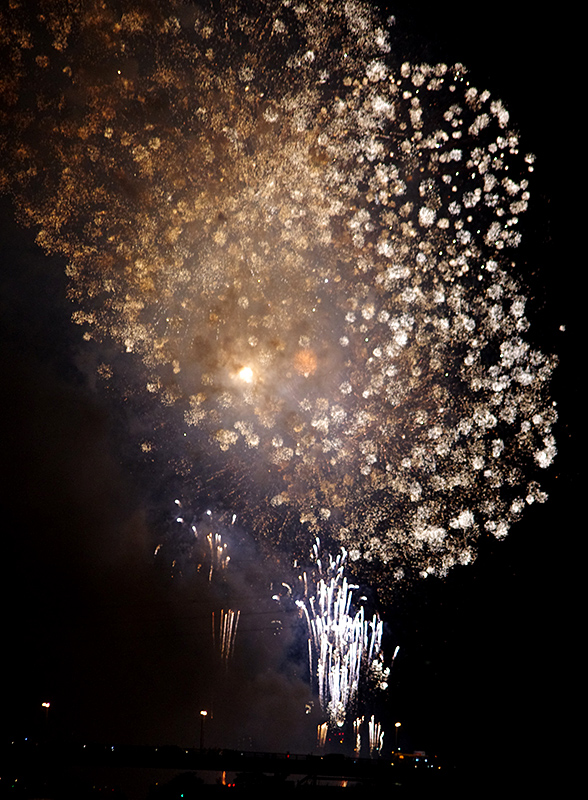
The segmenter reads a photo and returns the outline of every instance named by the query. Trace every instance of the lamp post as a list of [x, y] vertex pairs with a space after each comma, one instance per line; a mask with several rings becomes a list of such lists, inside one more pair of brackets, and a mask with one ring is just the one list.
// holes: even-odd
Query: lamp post
[[200, 750], [203, 750], [204, 732], [204, 723], [206, 716], [207, 718], [208, 713], [205, 709], [200, 711], [201, 718], [200, 741]]
[[395, 726], [395, 751], [398, 751], [398, 733], [400, 726], [401, 728], [401, 723], [396, 721]]
[[41, 705], [45, 712], [45, 730], [47, 734], [48, 728], [48, 718], [50, 706], [50, 702], [43, 702]]

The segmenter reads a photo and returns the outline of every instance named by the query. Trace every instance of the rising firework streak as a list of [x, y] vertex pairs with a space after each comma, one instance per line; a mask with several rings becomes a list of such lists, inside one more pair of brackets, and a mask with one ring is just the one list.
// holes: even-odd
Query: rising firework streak
[[349, 583], [344, 573], [346, 554], [344, 550], [334, 559], [328, 555], [328, 566], [324, 567], [320, 554], [320, 543], [317, 539], [314, 550], [319, 576], [314, 595], [295, 602], [305, 618], [309, 629], [309, 658], [311, 675], [317, 680], [320, 705], [327, 716], [331, 727], [342, 727], [345, 723], [349, 709], [353, 707], [357, 698], [360, 680], [378, 666], [381, 674], [381, 650], [383, 623], [375, 613], [370, 621], [365, 619], [363, 606], [356, 610], [352, 607], [352, 594], [358, 587]]

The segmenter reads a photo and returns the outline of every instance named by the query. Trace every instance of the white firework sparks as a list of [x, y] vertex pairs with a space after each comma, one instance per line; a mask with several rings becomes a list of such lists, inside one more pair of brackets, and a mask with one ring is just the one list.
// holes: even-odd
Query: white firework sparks
[[195, 516], [188, 504], [177, 498], [174, 502], [176, 508], [173, 519], [166, 532], [165, 542], [157, 545], [154, 555], [158, 555], [163, 550], [173, 555], [172, 567], [175, 574], [189, 575], [201, 571], [208, 576], [208, 581], [212, 582], [215, 573], [219, 576], [225, 571], [231, 560], [229, 552], [229, 533], [235, 527], [236, 515], [214, 514], [209, 508], [201, 515]]
[[320, 541], [316, 541], [314, 551], [320, 577], [316, 585], [315, 595], [295, 602], [306, 619], [309, 631], [309, 658], [311, 675], [317, 680], [320, 705], [333, 727], [342, 727], [345, 723], [348, 711], [356, 701], [361, 677], [375, 664], [381, 664], [381, 651], [383, 623], [375, 612], [371, 620], [366, 620], [363, 607], [356, 610], [352, 607], [352, 594], [359, 587], [349, 583], [344, 573], [346, 554], [344, 550], [334, 559], [329, 555], [327, 568], [323, 566], [320, 556]]
[[225, 569], [231, 559], [227, 552], [227, 544], [222, 542], [222, 535], [219, 533], [214, 533], [210, 532], [207, 536], [207, 540], [210, 551], [209, 581], [211, 581], [215, 568], [221, 569]]
[[364, 722], [364, 716], [356, 718], [353, 723], [354, 737], [354, 750], [355, 754], [359, 756], [361, 752], [361, 728]]
[[384, 734], [380, 723], [375, 721], [375, 715], [372, 715], [368, 723], [369, 735], [370, 757], [373, 758], [381, 754], [383, 746]]

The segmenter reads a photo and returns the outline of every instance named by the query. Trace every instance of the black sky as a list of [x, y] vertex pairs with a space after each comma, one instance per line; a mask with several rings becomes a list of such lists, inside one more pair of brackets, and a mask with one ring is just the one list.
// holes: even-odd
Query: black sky
[[[228, 677], [218, 672], [210, 649], [209, 612], [218, 598], [204, 582], [177, 582], [153, 562], [153, 499], [131, 458], [132, 405], [96, 389], [87, 366], [96, 355], [70, 321], [63, 260], [47, 257], [34, 245], [34, 233], [17, 227], [7, 198], [0, 205], [0, 353], [2, 384], [0, 504], [3, 533], [2, 561], [4, 678], [3, 718], [5, 735], [43, 732], [42, 701], [51, 700], [50, 725], [63, 735], [104, 741], [197, 744], [200, 731], [199, 709], [214, 704], [215, 718], [205, 732], [209, 744], [234, 746], [246, 734], [255, 748], [307, 750], [313, 746], [315, 718], [303, 714], [308, 692], [295, 631], [277, 635], [253, 545], [242, 545], [234, 559], [242, 561], [229, 590], [244, 608], [235, 660]], [[525, 19], [524, 12], [498, 11], [458, 1], [449, 8], [389, 4], [403, 30], [432, 43], [422, 58], [464, 61], [482, 85], [503, 99], [528, 149], [537, 154], [537, 169], [518, 262], [529, 288], [530, 338], [546, 352], [558, 352], [560, 361], [552, 389], [561, 413], [556, 433], [560, 454], [547, 479], [548, 505], [532, 508], [504, 542], [483, 543], [477, 563], [440, 581], [417, 585], [384, 614], [390, 645], [401, 645], [383, 724], [401, 720], [404, 746], [463, 756], [496, 749], [510, 758], [529, 758], [537, 748], [564, 743], [561, 696], [572, 602], [565, 588], [577, 560], [579, 534], [574, 510], [579, 478], [573, 435], [580, 401], [577, 309], [582, 289], [562, 218], [566, 210], [564, 179], [578, 154], [567, 153], [566, 82], [556, 65], [564, 48], [556, 24], [544, 18]]]

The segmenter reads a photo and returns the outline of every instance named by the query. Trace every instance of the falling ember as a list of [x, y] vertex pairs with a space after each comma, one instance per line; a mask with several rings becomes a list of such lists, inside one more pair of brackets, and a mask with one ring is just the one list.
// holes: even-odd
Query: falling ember
[[240, 616], [240, 611], [231, 609], [225, 610], [221, 608], [217, 628], [215, 611], [212, 612], [212, 628], [213, 646], [219, 653], [225, 669], [228, 669], [228, 664], [233, 655], [234, 651], [238, 625]]

